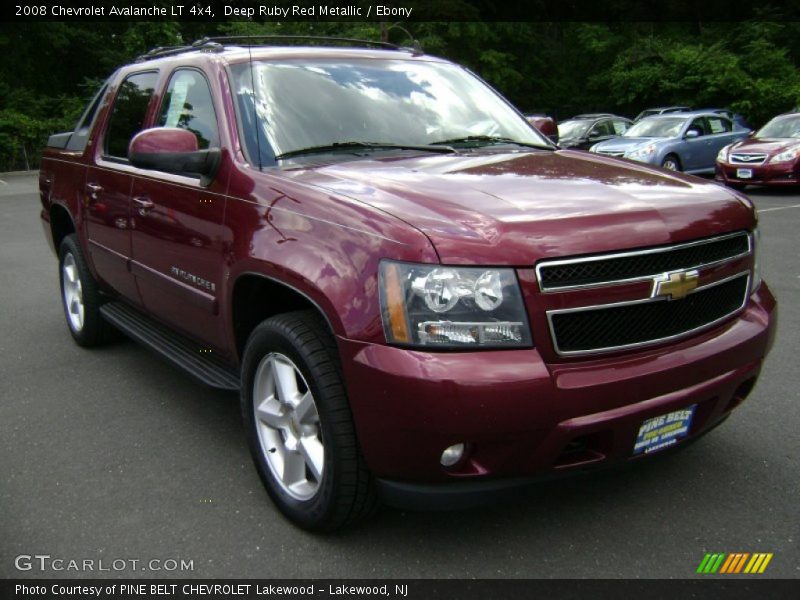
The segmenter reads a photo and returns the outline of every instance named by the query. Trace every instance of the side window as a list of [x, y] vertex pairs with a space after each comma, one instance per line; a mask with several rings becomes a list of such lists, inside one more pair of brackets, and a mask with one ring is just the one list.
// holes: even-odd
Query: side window
[[696, 130], [701, 137], [706, 134], [705, 124], [705, 120], [703, 117], [699, 117], [694, 119], [687, 130], [687, 131], [692, 130]]
[[148, 106], [158, 78], [157, 72], [148, 72], [131, 75], [121, 84], [114, 103], [105, 141], [105, 154], [112, 157], [127, 159], [128, 155], [128, 148], [131, 138], [142, 129]]
[[731, 123], [726, 119], [718, 117], [709, 117], [707, 120], [711, 134], [717, 134], [721, 133], [730, 132], [732, 129]]
[[613, 131], [611, 127], [611, 123], [609, 120], [605, 120], [599, 122], [595, 124], [590, 133], [590, 136], [597, 137], [613, 135]]
[[626, 121], [618, 120], [613, 120], [612, 124], [615, 135], [620, 135], [624, 134], [627, 129], [628, 129], [629, 125]]
[[204, 76], [199, 71], [188, 69], [183, 69], [175, 72], [172, 76], [164, 99], [158, 124], [160, 126], [183, 128], [194, 133], [198, 141], [198, 149], [204, 149], [219, 145], [219, 140], [216, 116], [208, 83]]
[[68, 143], [66, 149], [70, 151], [84, 151], [96, 116], [108, 89], [106, 83], [95, 96], [76, 125]]

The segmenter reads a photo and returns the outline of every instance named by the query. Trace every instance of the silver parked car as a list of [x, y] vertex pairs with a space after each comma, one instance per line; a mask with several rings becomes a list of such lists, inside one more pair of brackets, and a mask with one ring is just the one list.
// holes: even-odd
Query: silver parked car
[[609, 156], [622, 157], [693, 174], [714, 174], [716, 156], [722, 147], [747, 137], [749, 130], [739, 126], [726, 117], [717, 113], [704, 111], [670, 113], [646, 118], [636, 123], [620, 137], [593, 145], [590, 151]]

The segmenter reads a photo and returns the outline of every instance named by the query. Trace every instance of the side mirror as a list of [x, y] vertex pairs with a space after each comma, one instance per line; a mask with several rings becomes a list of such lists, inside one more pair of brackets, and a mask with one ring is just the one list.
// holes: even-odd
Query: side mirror
[[750, 130], [747, 135], [747, 137], [751, 138], [755, 137], [755, 130]]
[[135, 135], [129, 145], [129, 161], [136, 167], [184, 175], [200, 175], [202, 185], [209, 185], [219, 167], [221, 152], [218, 148], [203, 150], [199, 150], [196, 135], [186, 129], [166, 127], [160, 127], [144, 130]]
[[700, 133], [695, 129], [689, 129], [686, 133], [684, 137], [688, 139], [700, 137]]

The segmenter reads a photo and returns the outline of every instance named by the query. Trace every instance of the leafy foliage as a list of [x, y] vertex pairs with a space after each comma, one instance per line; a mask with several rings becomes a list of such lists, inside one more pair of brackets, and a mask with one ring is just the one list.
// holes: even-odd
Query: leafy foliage
[[155, 46], [183, 44], [206, 35], [235, 35], [294, 34], [353, 37], [410, 44], [409, 33], [419, 40], [427, 52], [454, 60], [476, 72], [525, 112], [546, 112], [561, 120], [579, 112], [608, 111], [632, 115], [651, 105], [680, 103], [701, 107], [730, 107], [758, 126], [775, 114], [800, 106], [800, 22], [781, 22], [775, 15], [765, 15], [765, 20], [736, 23], [633, 23], [531, 23], [439, 22], [384, 24], [368, 22], [233, 22], [208, 24], [191, 22], [26, 23], [0, 26], [0, 49], [11, 59], [0, 62], [0, 170], [34, 167], [48, 134], [70, 129], [99, 84], [118, 67]]

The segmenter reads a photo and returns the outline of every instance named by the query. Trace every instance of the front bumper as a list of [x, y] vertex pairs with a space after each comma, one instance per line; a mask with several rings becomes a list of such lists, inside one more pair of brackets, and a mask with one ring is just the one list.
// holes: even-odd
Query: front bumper
[[[752, 166], [744, 165], [735, 165], [724, 163], [717, 163], [715, 170], [715, 179], [724, 183], [730, 183], [740, 185], [800, 185], [800, 162], [790, 163], [765, 164]], [[739, 178], [738, 169], [748, 169], [752, 171], [752, 178]]]
[[[633, 444], [643, 420], [697, 404], [688, 440], [697, 437], [725, 418], [751, 391], [775, 334], [776, 303], [766, 285], [762, 285], [741, 314], [713, 330], [686, 340], [650, 350], [588, 360], [546, 363], [536, 349], [475, 352], [422, 352], [339, 339], [340, 347], [357, 433], [367, 464], [387, 493], [401, 489], [400, 497], [408, 498], [416, 487], [422, 496], [430, 493], [432, 483], [448, 497], [461, 490], [465, 495], [518, 485], [530, 479], [647, 459], [632, 455]], [[442, 450], [455, 443], [467, 443], [467, 457], [452, 469], [443, 468], [439, 462]]]

